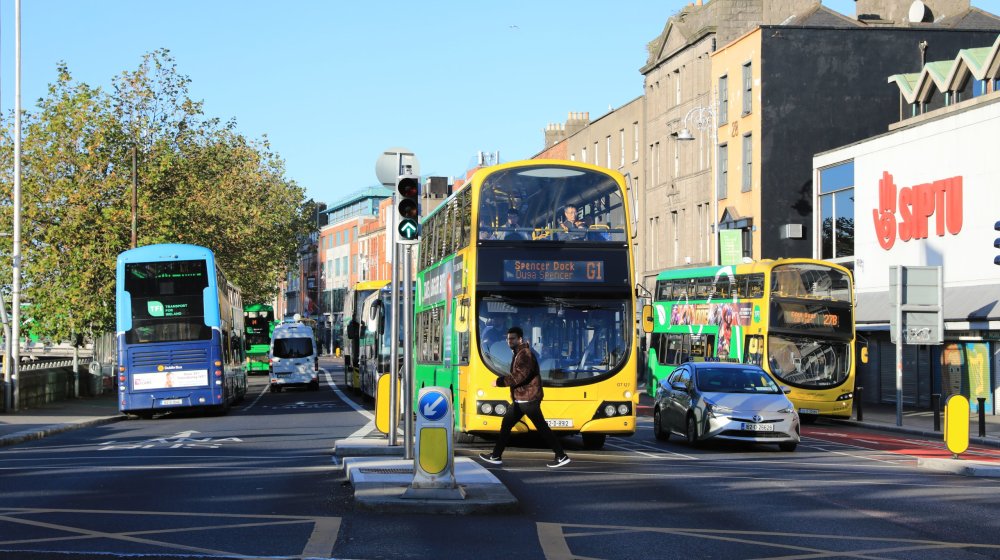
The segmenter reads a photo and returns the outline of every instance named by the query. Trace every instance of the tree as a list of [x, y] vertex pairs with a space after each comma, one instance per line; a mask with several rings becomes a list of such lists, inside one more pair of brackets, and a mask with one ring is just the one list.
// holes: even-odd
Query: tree
[[[224, 123], [204, 116], [201, 103], [188, 98], [188, 78], [178, 73], [174, 62], [166, 49], [147, 54], [137, 70], [123, 73], [114, 81], [114, 95], [75, 81], [64, 63], [58, 67], [57, 78], [39, 104], [37, 114], [25, 114], [22, 168], [23, 260], [24, 294], [33, 333], [63, 340], [81, 333], [98, 333], [114, 330], [114, 275], [116, 255], [130, 246], [132, 149], [138, 153], [139, 203], [138, 245], [171, 242], [199, 244], [213, 249], [231, 281], [244, 288], [244, 301], [266, 301], [274, 296], [281, 273], [296, 254], [296, 239], [314, 227], [304, 213], [304, 190], [286, 178], [282, 161], [265, 140], [249, 141], [237, 131], [234, 120]], [[0, 180], [6, 188], [0, 203], [0, 220], [10, 225], [10, 167], [5, 165]], [[12, 136], [5, 125], [0, 144], [9, 149]], [[4, 150], [5, 164], [10, 150]]]

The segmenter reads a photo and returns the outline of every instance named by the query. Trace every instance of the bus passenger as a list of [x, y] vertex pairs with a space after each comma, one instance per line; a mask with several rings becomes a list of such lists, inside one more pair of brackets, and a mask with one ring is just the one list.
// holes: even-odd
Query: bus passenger
[[574, 206], [566, 205], [563, 211], [564, 215], [560, 225], [564, 232], [563, 239], [582, 239], [586, 226], [584, 221], [577, 219], [577, 210]]
[[519, 220], [519, 211], [512, 207], [507, 210], [507, 220], [501, 229], [495, 235], [495, 239], [514, 240], [526, 240], [527, 236], [522, 232], [518, 231], [520, 227]]

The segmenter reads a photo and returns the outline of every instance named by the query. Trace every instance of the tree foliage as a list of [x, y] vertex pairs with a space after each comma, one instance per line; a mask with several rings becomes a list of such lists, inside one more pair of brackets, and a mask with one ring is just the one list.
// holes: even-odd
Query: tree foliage
[[[231, 281], [242, 287], [245, 302], [269, 302], [288, 263], [294, 259], [298, 237], [308, 234], [312, 223], [306, 216], [304, 190], [285, 177], [283, 163], [265, 139], [251, 140], [239, 133], [234, 123], [205, 117], [201, 103], [188, 98], [189, 78], [180, 74], [167, 49], [147, 54], [137, 69], [117, 76], [111, 93], [74, 81], [66, 65], [59, 65], [56, 78], [34, 112], [22, 116], [22, 250], [23, 296], [32, 333], [63, 341], [73, 336], [114, 330], [114, 285], [116, 254], [131, 247], [133, 150], [135, 154], [138, 201], [137, 246], [170, 242], [203, 245], [213, 250]], [[0, 202], [0, 216], [6, 232], [12, 230], [12, 125], [8, 117], [0, 137], [3, 192]], [[8, 257], [4, 279], [11, 278]]]

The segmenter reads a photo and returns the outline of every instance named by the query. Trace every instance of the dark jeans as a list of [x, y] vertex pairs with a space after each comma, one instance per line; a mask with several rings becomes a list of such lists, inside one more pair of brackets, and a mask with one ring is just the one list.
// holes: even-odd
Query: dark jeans
[[508, 409], [502, 421], [501, 431], [492, 453], [492, 457], [501, 457], [509, 439], [512, 428], [525, 416], [529, 418], [535, 427], [555, 453], [556, 458], [564, 457], [565, 453], [558, 439], [549, 427], [540, 408], [541, 400], [520, 403], [514, 401]]

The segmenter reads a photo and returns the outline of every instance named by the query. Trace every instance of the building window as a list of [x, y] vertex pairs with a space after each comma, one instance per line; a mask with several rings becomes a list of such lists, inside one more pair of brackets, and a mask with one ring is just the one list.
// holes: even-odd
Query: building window
[[639, 127], [638, 122], [634, 122], [633, 125], [633, 161], [638, 161], [639, 157], [640, 148]]
[[[599, 142], [595, 141], [594, 143], [593, 152], [594, 161], [593, 162], [594, 165], [599, 165]], [[607, 163], [610, 165], [610, 162]]]
[[584, 147], [581, 150], [581, 162], [586, 163], [587, 161], [587, 149], [588, 148]]
[[674, 152], [673, 171], [673, 177], [676, 178], [679, 176], [679, 153], [680, 151], [679, 146], [679, 142], [675, 142], [672, 147]]
[[742, 185], [741, 192], [749, 192], [752, 188], [752, 177], [753, 173], [752, 162], [752, 133], [748, 133], [743, 136], [743, 167]]
[[744, 115], [749, 114], [752, 110], [752, 86], [753, 82], [752, 73], [752, 64], [748, 62], [742, 67], [743, 83], [743, 90], [742, 111]]
[[612, 153], [611, 146], [611, 137], [609, 134], [606, 138], [606, 166], [611, 169], [612, 165], [612, 161], [611, 154]]
[[681, 105], [681, 88], [680, 69], [674, 71], [675, 93], [675, 105]]
[[679, 235], [680, 229], [679, 216], [677, 211], [671, 211], [671, 225], [673, 237], [673, 241], [672, 260], [674, 265], [679, 264]]
[[728, 172], [728, 144], [722, 144], [718, 146], [718, 156], [717, 161], [718, 165], [717, 184], [717, 195], [719, 199], [725, 199], [727, 196]]
[[719, 98], [718, 115], [718, 121], [720, 125], [728, 123], [728, 79], [727, 75], [722, 75], [718, 81], [718, 94]]
[[833, 259], [854, 256], [854, 161], [849, 161], [819, 170], [819, 179], [820, 233], [820, 259]]
[[619, 133], [620, 153], [620, 163], [619, 167], [624, 167], [625, 163], [626, 154], [625, 141], [625, 133], [624, 129], [620, 129]]

